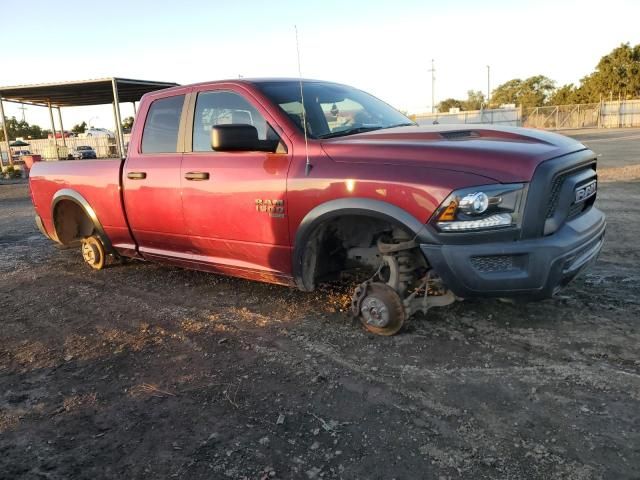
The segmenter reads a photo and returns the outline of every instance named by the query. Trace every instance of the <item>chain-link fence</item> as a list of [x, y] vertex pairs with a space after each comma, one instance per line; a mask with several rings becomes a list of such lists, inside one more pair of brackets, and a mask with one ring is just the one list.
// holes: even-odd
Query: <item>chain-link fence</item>
[[513, 126], [517, 126], [521, 125], [521, 112], [519, 108], [506, 108], [502, 109], [489, 109], [473, 111], [463, 111], [455, 113], [424, 113], [415, 115], [416, 122], [421, 125], [444, 124], [497, 124]]
[[626, 100], [584, 104], [522, 108], [492, 109], [451, 113], [423, 113], [415, 116], [417, 123], [422, 125], [439, 124], [496, 124], [553, 130], [591, 128], [605, 128], [640, 127], [640, 100]]
[[[14, 160], [19, 160], [19, 157], [26, 154], [41, 155], [44, 160], [67, 159], [74, 148], [81, 146], [89, 146], [95, 151], [98, 158], [115, 158], [119, 156], [115, 137], [105, 136], [77, 137], [68, 137], [63, 140], [62, 138], [52, 139], [23, 139], [28, 145], [20, 147], [12, 147], [12, 156]], [[4, 163], [7, 164], [8, 156], [5, 149], [5, 142], [0, 142], [0, 154]], [[130, 135], [125, 133], [124, 138], [125, 145], [128, 143]]]
[[523, 109], [522, 122], [522, 126], [532, 128], [557, 130], [562, 129], [593, 128], [601, 127], [601, 112], [602, 106], [599, 102], [595, 104], [553, 106], [529, 108]]

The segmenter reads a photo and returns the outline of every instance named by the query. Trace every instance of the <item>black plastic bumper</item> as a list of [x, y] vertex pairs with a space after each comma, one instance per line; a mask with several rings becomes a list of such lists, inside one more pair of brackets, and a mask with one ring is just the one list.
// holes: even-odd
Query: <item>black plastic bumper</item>
[[435, 271], [453, 293], [460, 297], [476, 297], [481, 296], [547, 298], [552, 296], [586, 267], [595, 261], [602, 247], [606, 225], [604, 214], [595, 207], [570, 221], [553, 234], [545, 237], [520, 241], [466, 245], [444, 245], [422, 244], [421, 249]]

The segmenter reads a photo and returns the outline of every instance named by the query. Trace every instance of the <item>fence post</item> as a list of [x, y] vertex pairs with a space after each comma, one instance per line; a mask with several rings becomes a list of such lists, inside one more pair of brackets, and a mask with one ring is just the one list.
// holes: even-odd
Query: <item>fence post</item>
[[601, 97], [599, 104], [598, 105], [598, 115], [597, 124], [598, 128], [602, 128], [602, 120], [603, 110], [602, 105], [603, 107], [602, 99]]
[[623, 126], [622, 121], [622, 103], [619, 98], [618, 105], [618, 126], [619, 128]]
[[518, 117], [517, 122], [519, 126], [523, 126], [523, 108], [522, 104], [520, 104], [518, 109], [518, 113], [519, 119]]

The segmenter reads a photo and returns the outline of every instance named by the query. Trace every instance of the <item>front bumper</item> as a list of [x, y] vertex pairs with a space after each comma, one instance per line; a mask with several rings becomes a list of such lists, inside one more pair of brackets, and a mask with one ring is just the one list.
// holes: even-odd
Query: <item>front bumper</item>
[[593, 206], [587, 212], [567, 222], [554, 234], [544, 237], [517, 241], [468, 245], [444, 245], [422, 244], [420, 248], [430, 264], [451, 291], [459, 297], [476, 297], [481, 296], [543, 298], [551, 297], [585, 268], [595, 261], [603, 245], [606, 224], [604, 214]]

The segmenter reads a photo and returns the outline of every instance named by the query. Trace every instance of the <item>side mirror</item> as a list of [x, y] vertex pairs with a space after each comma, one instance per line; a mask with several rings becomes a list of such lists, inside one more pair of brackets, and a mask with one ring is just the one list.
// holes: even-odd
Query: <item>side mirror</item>
[[245, 124], [221, 124], [212, 127], [211, 138], [211, 146], [214, 151], [258, 151], [264, 149], [258, 137], [257, 129], [254, 126]]

